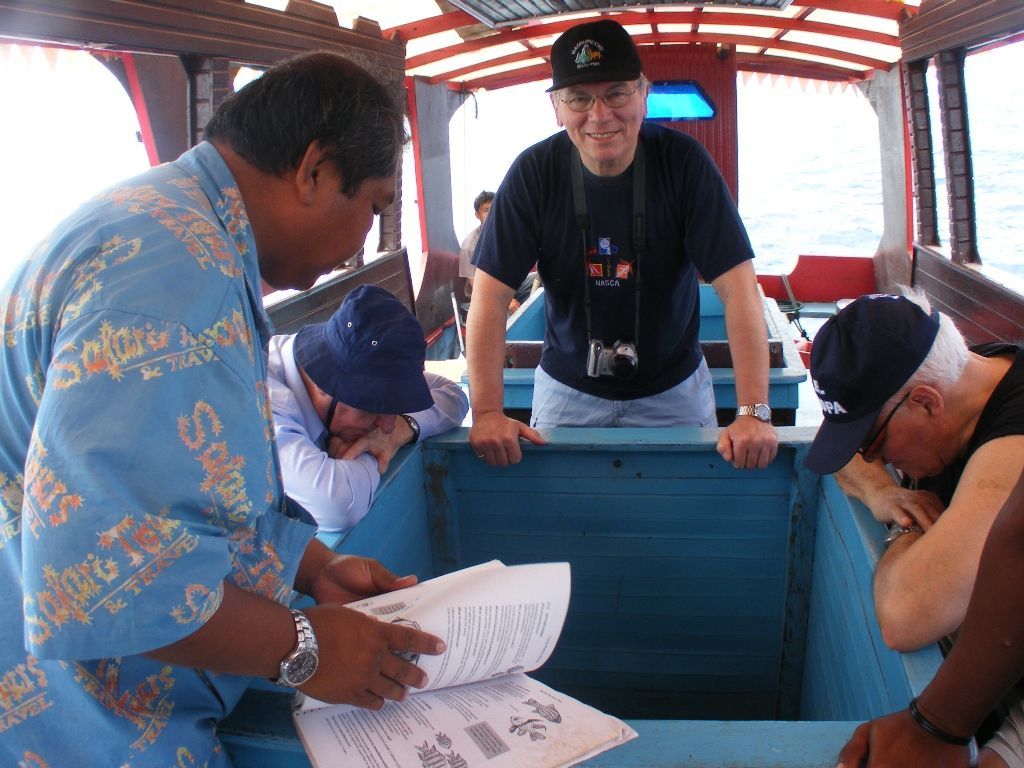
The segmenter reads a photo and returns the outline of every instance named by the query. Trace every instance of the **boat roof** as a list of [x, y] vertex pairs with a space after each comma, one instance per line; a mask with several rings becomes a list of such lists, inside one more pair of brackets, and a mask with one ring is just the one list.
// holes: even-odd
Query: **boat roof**
[[360, 16], [377, 21], [385, 38], [406, 44], [406, 73], [460, 89], [492, 89], [550, 79], [550, 46], [559, 34], [582, 20], [610, 16], [627, 28], [638, 45], [661, 47], [702, 45], [735, 51], [738, 70], [748, 73], [791, 76], [839, 82], [855, 82], [869, 79], [876, 70], [889, 70], [900, 57], [898, 24], [916, 15], [921, 0], [818, 0], [812, 3], [789, 0], [733, 0], [699, 3], [659, 2], [627, 2], [623, 0], [518, 0], [514, 3], [491, 0], [405, 0], [391, 3], [338, 1], [333, 4], [343, 25]]
[[170, 53], [226, 56], [238, 64], [266, 65], [295, 51], [337, 46], [340, 38], [329, 30], [336, 24], [349, 49], [363, 48], [387, 59], [387, 67], [462, 91], [489, 90], [550, 79], [550, 46], [563, 31], [585, 19], [611, 17], [627, 28], [641, 49], [707, 46], [735, 58], [738, 72], [750, 75], [795, 77], [851, 84], [892, 68], [900, 58], [900, 24], [916, 18], [923, 0], [719, 0], [697, 3], [612, 0], [390, 0], [208, 0], [200, 5], [188, 0], [120, 0], [116, 16], [101, 5], [52, 0], [43, 7], [15, 2], [0, 23], [0, 41], [38, 40], [50, 44]]

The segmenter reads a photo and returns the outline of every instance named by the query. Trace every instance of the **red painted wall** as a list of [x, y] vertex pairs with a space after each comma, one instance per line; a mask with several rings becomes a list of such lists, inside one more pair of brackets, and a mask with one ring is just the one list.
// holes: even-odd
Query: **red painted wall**
[[[794, 296], [800, 302], [832, 302], [847, 298], [854, 298], [877, 291], [874, 270], [874, 260], [870, 257], [829, 256], [801, 254], [798, 258], [797, 264], [788, 277]], [[767, 297], [779, 300], [789, 300], [780, 275], [758, 274], [757, 279]]]
[[645, 74], [650, 81], [665, 80], [692, 80], [698, 83], [716, 107], [716, 116], [709, 120], [673, 122], [666, 125], [696, 138], [706, 147], [718, 166], [734, 198], [738, 200], [738, 147], [736, 65], [735, 51], [730, 50], [719, 53], [714, 46], [691, 44], [676, 45], [640, 46], [640, 52]]

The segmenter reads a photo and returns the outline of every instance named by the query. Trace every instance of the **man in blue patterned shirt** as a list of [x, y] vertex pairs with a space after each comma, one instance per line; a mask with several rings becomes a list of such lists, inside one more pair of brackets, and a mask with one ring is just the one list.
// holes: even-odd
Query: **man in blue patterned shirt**
[[[353, 64], [333, 54], [311, 54], [280, 65], [226, 100], [207, 127], [206, 141], [177, 159], [103, 193], [76, 211], [41, 245], [0, 293], [0, 419], [0, 765], [228, 765], [215, 733], [217, 722], [232, 709], [252, 676], [275, 678], [316, 697], [376, 708], [424, 682], [423, 673], [395, 652], [438, 653], [444, 644], [432, 636], [363, 617], [338, 605], [364, 595], [410, 585], [370, 559], [337, 557], [314, 540], [310, 517], [284, 495], [266, 382], [269, 324], [261, 305], [261, 278], [275, 288], [305, 288], [360, 248], [374, 216], [393, 201], [396, 163], [405, 139], [401, 112], [381, 85]], [[313, 597], [318, 605], [297, 613], [286, 606], [293, 589]]]

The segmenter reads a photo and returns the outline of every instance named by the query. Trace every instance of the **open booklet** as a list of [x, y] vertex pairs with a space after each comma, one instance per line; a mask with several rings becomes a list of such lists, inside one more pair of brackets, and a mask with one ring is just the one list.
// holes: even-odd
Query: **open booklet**
[[575, 764], [635, 737], [636, 733], [623, 722], [545, 686], [523, 674], [539, 668], [552, 653], [564, 623], [570, 596], [570, 572], [568, 563], [547, 563], [506, 567], [496, 560], [427, 581], [405, 590], [382, 594], [347, 606], [387, 621], [406, 623], [446, 639], [447, 651], [439, 656], [422, 656], [413, 660], [428, 674], [428, 685], [402, 702], [388, 702], [378, 712], [306, 699], [293, 715], [298, 732], [315, 768], [519, 768], [556, 768]]

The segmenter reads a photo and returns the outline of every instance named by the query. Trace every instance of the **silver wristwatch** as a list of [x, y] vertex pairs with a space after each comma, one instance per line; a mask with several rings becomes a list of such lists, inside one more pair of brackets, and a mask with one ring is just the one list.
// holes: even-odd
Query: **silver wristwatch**
[[909, 526], [899, 526], [894, 523], [888, 527], [888, 533], [884, 541], [885, 545], [888, 546], [902, 536], [911, 533], [923, 534], [924, 532], [921, 526], [914, 522]]
[[772, 412], [770, 407], [764, 403], [756, 403], [751, 405], [741, 405], [736, 410], [736, 416], [743, 416], [747, 415], [752, 416], [763, 422], [770, 423], [772, 418]]
[[408, 425], [412, 433], [412, 438], [409, 444], [414, 444], [419, 441], [421, 431], [418, 422], [411, 416], [407, 414], [400, 414], [400, 416]]
[[286, 687], [297, 687], [309, 681], [316, 671], [319, 661], [317, 641], [308, 618], [301, 611], [293, 610], [291, 612], [296, 627], [297, 641], [295, 648], [280, 663], [280, 675], [274, 682], [278, 685]]

